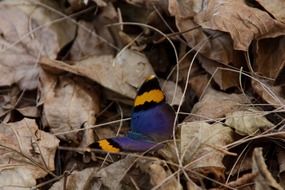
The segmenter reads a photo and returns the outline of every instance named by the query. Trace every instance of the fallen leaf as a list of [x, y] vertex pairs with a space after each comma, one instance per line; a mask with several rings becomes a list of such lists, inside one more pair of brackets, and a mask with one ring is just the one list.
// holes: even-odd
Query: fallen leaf
[[253, 173], [257, 173], [260, 174], [256, 177], [255, 182], [255, 189], [261, 190], [265, 190], [272, 189], [281, 190], [283, 189], [275, 180], [270, 172], [267, 167], [264, 159], [262, 153], [262, 148], [255, 148], [253, 152], [253, 157], [252, 155], [253, 162], [252, 171]]
[[99, 177], [104, 185], [110, 189], [114, 190], [119, 189], [120, 189], [121, 185], [121, 182], [129, 170], [135, 162], [136, 158], [134, 157], [129, 156], [114, 163], [104, 168], [103, 168], [97, 172], [96, 177]]
[[212, 76], [214, 80], [219, 86], [222, 90], [226, 90], [233, 87], [238, 87], [240, 86], [239, 79], [239, 73], [227, 70], [224, 70], [222, 69], [226, 67], [223, 64], [216, 62], [212, 60], [207, 59], [201, 56], [199, 56], [199, 60], [201, 64], [202, 67]]
[[260, 132], [270, 128], [274, 126], [271, 122], [267, 120], [262, 112], [249, 108], [248, 110], [242, 111], [237, 111], [227, 114], [225, 124], [231, 127], [235, 130], [236, 133], [243, 136], [252, 135], [256, 135], [260, 133]]
[[[120, 53], [115, 57], [108, 55], [96, 56], [92, 56], [75, 63], [75, 65], [69, 65], [63, 62], [42, 58], [40, 61], [41, 66], [45, 67], [45, 69], [67, 71], [74, 74], [85, 77], [94, 81], [109, 89], [121, 94], [130, 98], [134, 98], [136, 95], [136, 89], [142, 84], [145, 79], [154, 73], [150, 64], [147, 59], [145, 55], [138, 52], [126, 49]], [[112, 77], [109, 75], [112, 74]]]
[[244, 95], [240, 94], [229, 94], [209, 88], [208, 88], [204, 95], [199, 102], [195, 104], [193, 108], [191, 113], [192, 115], [185, 120], [187, 121], [204, 120], [221, 118], [225, 117], [226, 114], [239, 110], [244, 106], [243, 104], [247, 103], [247, 99]]
[[[193, 48], [204, 56], [210, 59], [225, 64], [229, 64], [232, 60], [232, 41], [229, 36], [218, 31], [211, 31], [202, 29], [197, 23], [194, 19], [197, 15], [196, 14], [201, 11], [204, 6], [201, 1], [193, 1], [185, 0], [181, 1], [173, 0], [169, 0], [169, 11], [171, 15], [175, 17], [177, 27], [183, 36], [190, 45]], [[215, 36], [212, 38], [208, 36]]]
[[170, 168], [167, 167], [167, 165], [160, 161], [148, 161], [144, 162], [142, 159], [139, 164], [141, 169], [150, 176], [150, 181], [154, 188], [155, 187], [157, 186], [158, 189], [173, 190], [182, 190], [182, 186], [181, 185], [177, 180], [175, 175], [174, 175], [169, 179], [167, 181], [167, 179], [172, 173], [170, 169]]
[[37, 84], [39, 69], [37, 65], [37, 61], [40, 56], [45, 56], [51, 58], [55, 58], [58, 51], [59, 51], [59, 47], [56, 34], [46, 26], [31, 32], [33, 30], [39, 26], [37, 22], [19, 9], [12, 5], [10, 6], [2, 3], [0, 6], [0, 29], [2, 33], [0, 37], [1, 46], [0, 57], [0, 73], [1, 79], [0, 86], [10, 86], [13, 84], [17, 84], [22, 89], [33, 89], [37, 87]]
[[282, 90], [282, 87], [278, 86], [273, 86], [265, 80], [259, 79], [257, 80], [251, 80], [251, 85], [254, 91], [265, 101], [272, 106], [279, 109], [279, 108], [284, 109], [285, 101], [284, 94]]
[[283, 10], [285, 9], [285, 4], [283, 0], [273, 0], [269, 1], [265, 0], [256, 0], [264, 9], [272, 15], [274, 16], [274, 18], [281, 22], [285, 23], [285, 14]]
[[194, 19], [196, 23], [206, 29], [216, 30], [226, 32], [230, 34], [233, 41], [233, 45], [235, 50], [247, 51], [249, 46], [253, 40], [257, 40], [263, 38], [275, 37], [280, 36], [285, 34], [285, 24], [278, 21], [274, 19], [266, 12], [257, 8], [251, 7], [243, 0], [230, 0], [226, 1], [222, 0], [212, 0], [204, 4], [204, 9], [197, 14]]
[[279, 172], [280, 184], [283, 188], [284, 190], [285, 186], [285, 153], [283, 148], [277, 147], [277, 157], [279, 168]]
[[2, 187], [14, 189], [29, 189], [36, 184], [36, 179], [41, 178], [52, 172], [55, 168], [54, 164], [54, 160], [56, 149], [59, 144], [59, 140], [52, 135], [43, 131], [39, 130], [34, 120], [30, 119], [24, 119], [18, 122], [6, 124], [2, 123], [0, 127], [0, 142], [1, 146], [0, 151], [0, 161], [1, 165], [0, 170], [0, 186]]
[[118, 22], [118, 16], [116, 10], [110, 3], [109, 6], [103, 8], [100, 12], [92, 22], [87, 22], [82, 20], [78, 22], [79, 27], [77, 32], [77, 36], [70, 50], [70, 60], [77, 61], [86, 58], [90, 56], [101, 55], [113, 55], [116, 48], [113, 44], [115, 44], [114, 40], [112, 36], [112, 33], [106, 25], [113, 23]]
[[285, 68], [285, 49], [284, 51], [285, 43], [285, 38], [283, 35], [282, 37], [272, 38], [268, 38], [257, 41], [255, 51], [255, 56], [253, 67], [254, 71], [264, 76], [271, 78], [275, 80], [280, 74], [280, 71]]
[[225, 167], [223, 163], [223, 159], [226, 154], [226, 148], [222, 148], [226, 145], [233, 142], [233, 131], [228, 127], [226, 127], [219, 123], [211, 125], [207, 123], [202, 121], [196, 122], [184, 122], [180, 125], [181, 127], [181, 159], [183, 160], [184, 166], [187, 165], [187, 169], [196, 170], [202, 173], [206, 176], [214, 176], [213, 179], [220, 181], [220, 182], [225, 180], [224, 171]]
[[81, 142], [81, 140], [77, 132], [68, 132], [76, 129], [80, 129], [85, 122], [88, 124], [95, 124], [96, 120], [95, 114], [99, 112], [99, 101], [97, 93], [92, 87], [87, 84], [82, 82], [82, 81], [62, 76], [51, 75], [44, 71], [42, 71], [40, 77], [41, 84], [40, 85], [39, 105], [43, 106], [42, 118], [44, 126], [49, 127], [51, 132], [59, 137], [68, 141], [71, 141], [77, 144]]
[[102, 188], [102, 183], [98, 180], [97, 180], [95, 176], [97, 171], [98, 171], [98, 168], [90, 167], [80, 171], [74, 171], [69, 175], [63, 178], [59, 181], [53, 184], [50, 190], [61, 190], [64, 188], [69, 190], [73, 190], [92, 189], [100, 189], [101, 186]]
[[170, 81], [164, 81], [160, 80], [160, 83], [163, 91], [164, 91], [166, 98], [166, 102], [167, 102], [172, 105], [179, 105], [182, 98], [182, 90], [180, 86], [174, 82]]

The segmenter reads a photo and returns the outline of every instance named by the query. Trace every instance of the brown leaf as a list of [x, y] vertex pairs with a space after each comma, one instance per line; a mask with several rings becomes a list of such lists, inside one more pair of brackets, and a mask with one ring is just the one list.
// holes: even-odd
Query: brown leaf
[[67, 132], [76, 129], [80, 129], [85, 122], [88, 124], [95, 124], [96, 119], [95, 114], [99, 112], [99, 103], [98, 96], [94, 89], [86, 84], [79, 80], [74, 80], [70, 78], [63, 76], [57, 76], [46, 73], [48, 72], [43, 71], [40, 76], [41, 82], [40, 93], [40, 97], [39, 104], [43, 104], [43, 114], [42, 118], [45, 126], [49, 127], [52, 133], [59, 135], [62, 139], [69, 140], [75, 143], [79, 143], [82, 140], [78, 138], [77, 132], [69, 133]]
[[277, 156], [279, 168], [279, 172], [280, 184], [284, 189], [285, 187], [285, 153], [284, 149], [283, 149], [279, 147], [277, 147]]
[[87, 168], [81, 171], [74, 171], [69, 175], [63, 178], [59, 181], [53, 184], [50, 190], [60, 190], [64, 189], [73, 190], [92, 189], [100, 189], [101, 185], [102, 187], [102, 182], [101, 182], [98, 180], [96, 180], [95, 175], [98, 170], [98, 168], [90, 167], [91, 168]]
[[54, 166], [54, 158], [56, 150], [59, 144], [59, 140], [52, 135], [43, 131], [39, 130], [34, 120], [28, 119], [24, 119], [18, 122], [6, 124], [2, 123], [0, 127], [0, 144], [1, 142], [0, 155], [1, 170], [0, 177], [0, 186], [10, 187], [11, 188], [16, 189], [16, 186], [29, 188], [36, 185], [36, 179], [43, 177], [55, 169]]
[[211, 125], [205, 122], [183, 122], [181, 125], [181, 159], [183, 159], [184, 165], [188, 165], [187, 169], [193, 169], [197, 170], [207, 176], [214, 176], [214, 180], [223, 181], [225, 177], [224, 172], [225, 167], [223, 163], [223, 159], [226, 154], [227, 150], [223, 147], [229, 143], [233, 142], [233, 132], [230, 128], [226, 127], [221, 124], [215, 124]]
[[251, 81], [251, 85], [254, 91], [265, 101], [272, 106], [276, 108], [281, 108], [284, 106], [285, 102], [284, 94], [282, 90], [282, 87], [279, 86], [275, 87], [271, 85], [266, 81], [264, 80], [258, 79], [258, 81], [254, 80]]
[[226, 90], [233, 87], [239, 87], [239, 74], [235, 72], [226, 70], [223, 70], [224, 66], [223, 64], [216, 62], [212, 60], [207, 59], [201, 56], [200, 55], [199, 60], [200, 62], [202, 67], [212, 76], [214, 80], [219, 86], [222, 90]]
[[[200, 12], [203, 6], [201, 1], [193, 1], [185, 0], [181, 1], [173, 0], [169, 0], [169, 13], [175, 17], [177, 27], [184, 37], [189, 44], [193, 48], [204, 56], [210, 59], [225, 64], [229, 64], [232, 60], [232, 42], [228, 35], [223, 34], [218, 31], [207, 31], [200, 28], [196, 21], [192, 17], [198, 12]], [[210, 39], [209, 35], [216, 36]]]
[[255, 72], [264, 76], [269, 77], [275, 80], [281, 73], [282, 76], [282, 74], [281, 70], [285, 68], [285, 49], [284, 51], [285, 43], [285, 38], [283, 35], [282, 37], [272, 38], [268, 38], [260, 40], [257, 42], [255, 50], [255, 59], [253, 67]]
[[227, 119], [226, 118], [225, 124], [235, 129], [235, 132], [239, 134], [244, 136], [251, 135], [256, 135], [260, 133], [260, 132], [270, 128], [274, 126], [271, 122], [267, 120], [262, 112], [250, 108], [244, 111], [236, 111], [232, 113], [226, 115]]
[[0, 41], [2, 45], [2, 49], [0, 53], [0, 74], [1, 78], [0, 86], [9, 86], [13, 84], [18, 84], [21, 89], [36, 89], [39, 70], [37, 66], [37, 58], [42, 55], [51, 58], [55, 58], [59, 48], [56, 34], [47, 27], [43, 27], [32, 32], [30, 30], [39, 27], [38, 23], [32, 18], [14, 6], [13, 5], [9, 6], [2, 3], [0, 6], [0, 28], [1, 32]]
[[154, 187], [156, 186], [160, 187], [157, 189], [174, 190], [181, 190], [182, 188], [181, 184], [177, 181], [176, 176], [174, 175], [168, 180], [166, 180], [172, 173], [170, 169], [163, 162], [159, 161], [142, 162], [144, 161], [142, 160], [140, 164], [143, 171], [149, 174], [151, 183]]
[[[63, 62], [42, 58], [39, 63], [44, 67], [54, 71], [55, 70], [67, 71], [74, 74], [85, 77], [94, 81], [109, 89], [133, 99], [136, 95], [136, 90], [143, 82], [147, 77], [154, 73], [150, 64], [147, 59], [145, 55], [138, 52], [126, 49], [117, 55], [115, 59], [109, 55], [96, 56], [92, 56], [75, 63], [75, 65], [69, 65]], [[109, 77], [111, 73], [112, 77]]]
[[92, 21], [94, 22], [79, 21], [78, 23], [80, 27], [78, 29], [77, 36], [70, 50], [70, 60], [74, 60], [78, 61], [82, 59], [86, 58], [90, 56], [101, 55], [112, 55], [115, 49], [114, 42], [111, 31], [105, 25], [113, 23], [118, 21], [118, 16], [116, 11], [114, 7], [110, 4], [101, 10], [99, 15]]
[[244, 95], [240, 94], [229, 94], [212, 89], [208, 88], [204, 95], [199, 102], [195, 104], [192, 110], [193, 115], [186, 119], [188, 121], [203, 120], [221, 118], [225, 117], [226, 114], [231, 113], [242, 108], [245, 103], [247, 102], [247, 98]]
[[246, 3], [244, 0], [230, 0], [226, 1], [220, 0], [211, 0], [213, 1], [208, 1], [208, 3], [204, 5], [204, 9], [195, 16], [195, 21], [204, 28], [226, 32], [230, 34], [232, 39], [234, 43], [234, 49], [237, 50], [247, 51], [249, 46], [254, 39], [258, 39], [272, 37], [276, 37], [285, 34], [285, 24], [278, 21], [274, 19], [266, 12], [248, 5]]
[[252, 156], [253, 162], [252, 171], [253, 173], [257, 173], [259, 174], [255, 180], [255, 188], [259, 190], [265, 190], [272, 189], [281, 190], [283, 189], [276, 181], [270, 172], [267, 167], [264, 159], [262, 153], [262, 148], [255, 148], [253, 152], [253, 158]]
[[256, 0], [264, 9], [272, 15], [274, 16], [274, 18], [281, 22], [285, 23], [285, 12], [283, 11], [285, 8], [285, 2], [282, 0], [273, 0], [269, 1], [265, 0]]

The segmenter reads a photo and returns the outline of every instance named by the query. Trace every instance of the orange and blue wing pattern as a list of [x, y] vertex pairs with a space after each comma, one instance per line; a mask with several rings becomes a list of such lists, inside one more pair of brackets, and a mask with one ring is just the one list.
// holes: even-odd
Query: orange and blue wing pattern
[[92, 148], [100, 149], [105, 151], [114, 153], [123, 151], [134, 152], [143, 152], [155, 147], [159, 142], [170, 139], [172, 135], [174, 124], [175, 113], [171, 106], [165, 102], [165, 96], [163, 92], [160, 87], [159, 82], [156, 76], [153, 75], [148, 78], [145, 81], [139, 89], [136, 97], [134, 101], [134, 105], [131, 118], [131, 129], [126, 137], [117, 137], [106, 139], [100, 140], [90, 145], [91, 149]]

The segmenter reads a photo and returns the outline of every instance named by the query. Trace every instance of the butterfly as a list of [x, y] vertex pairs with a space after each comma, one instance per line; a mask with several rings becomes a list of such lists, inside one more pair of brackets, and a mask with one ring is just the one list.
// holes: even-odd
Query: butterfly
[[156, 146], [160, 142], [170, 139], [172, 135], [174, 125], [175, 113], [172, 107], [166, 102], [164, 94], [160, 87], [158, 79], [155, 75], [152, 75], [146, 79], [137, 92], [134, 102], [134, 104], [131, 116], [131, 129], [126, 136], [103, 139], [91, 144], [89, 147], [99, 149], [108, 152], [114, 153], [123, 151], [128, 152], [143, 152], [148, 150]]

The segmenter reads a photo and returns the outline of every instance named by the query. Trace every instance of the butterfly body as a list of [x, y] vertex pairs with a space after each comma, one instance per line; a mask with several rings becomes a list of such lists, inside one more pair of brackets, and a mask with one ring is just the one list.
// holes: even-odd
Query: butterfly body
[[141, 152], [148, 150], [155, 147], [159, 142], [167, 140], [171, 138], [173, 132], [175, 113], [171, 106], [165, 102], [165, 97], [159, 85], [158, 79], [153, 75], [144, 82], [138, 91], [134, 103], [131, 119], [131, 130], [129, 131], [127, 136], [121, 137], [117, 137], [106, 139], [100, 140], [92, 144], [90, 147], [104, 150], [108, 152], [118, 152], [122, 151]]

